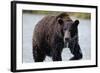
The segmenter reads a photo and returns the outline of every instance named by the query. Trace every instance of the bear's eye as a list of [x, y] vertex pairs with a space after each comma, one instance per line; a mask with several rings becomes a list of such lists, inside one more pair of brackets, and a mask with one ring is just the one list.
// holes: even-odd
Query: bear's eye
[[64, 31], [68, 29], [66, 28], [63, 29]]

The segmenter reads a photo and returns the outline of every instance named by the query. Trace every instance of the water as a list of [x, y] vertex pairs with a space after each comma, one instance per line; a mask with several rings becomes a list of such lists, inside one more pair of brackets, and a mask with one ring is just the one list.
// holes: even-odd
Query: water
[[[28, 14], [24, 13], [26, 14], [23, 14], [23, 56], [22, 54], [23, 58], [23, 62], [26, 63], [32, 63], [33, 62], [34, 64], [32, 53], [32, 36], [34, 27], [38, 21], [42, 19], [44, 16], [45, 15], [40, 15]], [[81, 60], [86, 60], [91, 59], [91, 21], [89, 20], [85, 20], [79, 19], [80, 21], [80, 23], [78, 27], [79, 33], [79, 42], [83, 55], [83, 59]], [[64, 61], [68, 61], [69, 59], [70, 57], [71, 59], [72, 55], [70, 52], [69, 48], [64, 48], [62, 54], [62, 60]], [[46, 61], [52, 61], [52, 59], [51, 58], [47, 56], [45, 60]], [[76, 18], [71, 18], [74, 19]]]

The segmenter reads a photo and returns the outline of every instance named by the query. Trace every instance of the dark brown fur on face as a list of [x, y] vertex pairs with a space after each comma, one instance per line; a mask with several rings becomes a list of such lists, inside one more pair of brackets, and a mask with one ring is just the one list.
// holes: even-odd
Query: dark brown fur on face
[[[53, 61], [60, 61], [62, 60], [61, 55], [62, 51], [64, 47], [64, 36], [65, 34], [63, 29], [65, 26], [67, 22], [72, 21], [68, 14], [64, 12], [65, 13], [62, 13], [56, 16], [50, 16], [50, 15], [45, 17], [40, 21], [38, 23], [35, 27], [33, 34], [33, 53], [34, 61], [36, 62], [40, 62], [44, 61], [44, 60], [46, 56], [46, 55], [51, 56]], [[82, 58], [82, 55], [80, 51], [80, 47], [78, 43], [75, 43], [75, 47], [73, 47], [69, 45], [69, 47], [71, 51], [71, 53], [75, 56], [71, 59], [73, 60], [76, 59], [74, 60]], [[79, 49], [77, 50], [75, 50], [75, 51], [72, 49], [77, 48]], [[73, 33], [74, 32], [75, 34], [76, 32], [75, 33], [74, 31], [70, 33], [71, 36], [71, 33], [74, 35]], [[73, 43], [69, 43], [72, 44], [73, 46]], [[72, 29], [74, 30], [74, 28]], [[76, 28], [77, 30], [77, 27]]]

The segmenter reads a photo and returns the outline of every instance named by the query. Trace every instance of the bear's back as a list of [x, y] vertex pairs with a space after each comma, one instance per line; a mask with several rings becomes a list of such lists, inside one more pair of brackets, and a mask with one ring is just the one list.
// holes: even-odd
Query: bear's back
[[52, 33], [53, 32], [56, 20], [56, 16], [53, 16], [50, 15], [43, 17], [42, 20], [39, 21], [36, 25], [34, 29], [33, 35], [33, 39], [39, 41], [44, 37], [47, 35]]
[[42, 18], [43, 19], [39, 21], [36, 25], [35, 29], [41, 29], [46, 28], [54, 23], [54, 22], [56, 18], [56, 16], [44, 16], [46, 17]]

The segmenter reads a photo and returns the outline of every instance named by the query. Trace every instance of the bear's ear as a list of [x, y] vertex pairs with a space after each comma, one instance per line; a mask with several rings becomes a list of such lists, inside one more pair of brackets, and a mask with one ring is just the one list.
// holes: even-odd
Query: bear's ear
[[79, 22], [79, 20], [75, 20], [74, 23], [74, 25], [78, 26]]
[[63, 25], [64, 22], [62, 18], [58, 18], [57, 20], [60, 25]]

